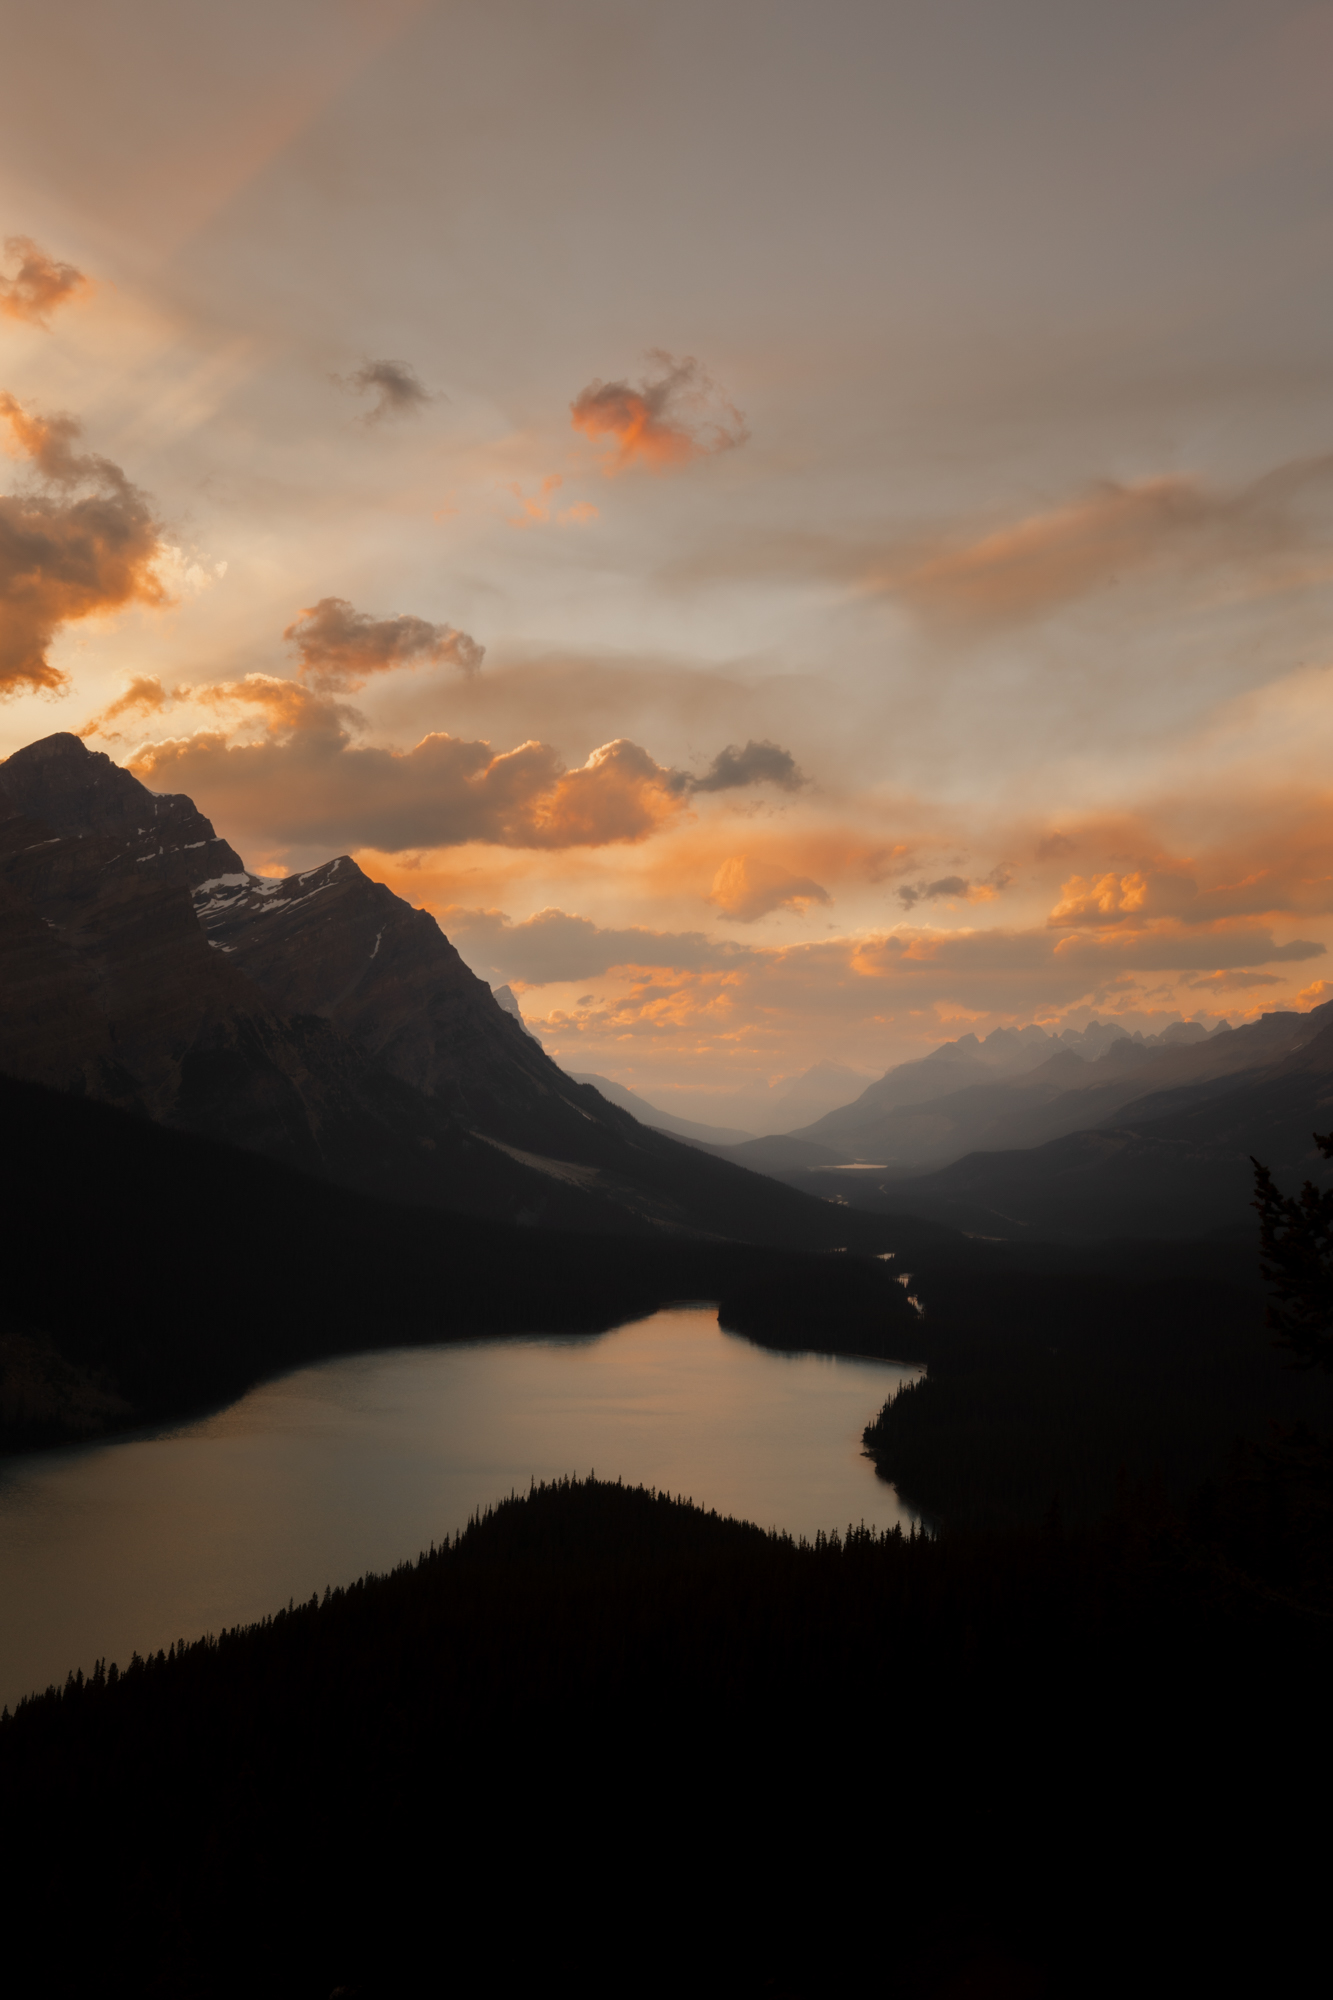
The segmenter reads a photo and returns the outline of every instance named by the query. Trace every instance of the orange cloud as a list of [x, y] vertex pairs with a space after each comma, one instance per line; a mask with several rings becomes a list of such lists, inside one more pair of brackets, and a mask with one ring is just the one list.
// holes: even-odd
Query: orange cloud
[[202, 705], [223, 711], [242, 706], [261, 710], [270, 733], [300, 732], [344, 742], [344, 724], [359, 726], [363, 720], [355, 710], [344, 704], [338, 703], [298, 682], [279, 676], [251, 673], [239, 681], [208, 684], [179, 689], [176, 693]]
[[[1189, 990], [1216, 993], [1279, 985], [1283, 983], [1278, 975], [1252, 971], [1217, 971], [1186, 980], [1185, 985]], [[1317, 982], [1321, 987], [1325, 982]]]
[[1007, 628], [1040, 618], [1090, 595], [1153, 576], [1208, 577], [1230, 597], [1305, 587], [1330, 577], [1329, 518], [1333, 494], [1333, 453], [1283, 463], [1238, 487], [1220, 487], [1191, 475], [1169, 474], [1132, 482], [1101, 479], [1065, 503], [982, 532], [929, 530], [876, 543], [864, 530], [844, 535], [811, 529], [756, 532], [740, 528], [665, 566], [662, 577], [675, 583], [773, 574], [822, 577], [896, 598], [926, 621], [948, 628]]
[[560, 474], [550, 474], [541, 480], [533, 495], [525, 495], [519, 482], [510, 482], [506, 488], [518, 501], [522, 510], [519, 514], [506, 517], [507, 526], [525, 528], [553, 521], [560, 526], [583, 525], [598, 518], [599, 510], [595, 505], [586, 502], [576, 503], [566, 508], [556, 508], [552, 497], [564, 484]]
[[[107, 734], [106, 725], [129, 714], [160, 712], [170, 705], [172, 697], [158, 678], [151, 676], [138, 676], [131, 681], [122, 694], [77, 732], [82, 739], [97, 734]], [[177, 689], [176, 694], [189, 694], [189, 689]]]
[[[1258, 989], [1270, 1006], [1284, 984], [1280, 971], [1321, 955], [1324, 947], [1304, 940], [1281, 946], [1259, 925], [1155, 935], [1104, 933], [1057, 939], [1046, 929], [936, 933], [900, 931], [861, 939], [835, 938], [781, 948], [735, 945], [729, 958], [707, 956], [691, 936], [606, 933], [548, 911], [539, 925], [459, 927], [464, 954], [493, 969], [486, 976], [557, 983], [545, 1012], [525, 1008], [552, 1053], [567, 1067], [620, 1073], [626, 1064], [649, 1064], [674, 1084], [696, 1079], [731, 1088], [834, 1047], [880, 1066], [957, 1034], [962, 1021], [978, 1031], [1039, 1020], [1049, 1027], [1088, 1012], [1150, 1031], [1198, 1007], [1229, 987]], [[655, 969], [568, 1001], [558, 990], [560, 980], [596, 983], [608, 957]]]
[[354, 711], [298, 682], [254, 673], [239, 681], [176, 691], [218, 710], [252, 707], [264, 714], [268, 735], [258, 742], [232, 743], [227, 730], [202, 732], [142, 747], [129, 766], [152, 788], [186, 791], [221, 823], [258, 832], [266, 842], [368, 847], [390, 854], [478, 842], [541, 850], [643, 841], [685, 808], [670, 773], [635, 744], [622, 740], [603, 745], [579, 768], [568, 770], [553, 747], [533, 741], [497, 755], [489, 743], [433, 733], [406, 752], [353, 745], [349, 731], [360, 723]]
[[[1214, 829], [1222, 837], [1202, 844], [1192, 857], [1171, 856], [1146, 824], [1082, 828], [1078, 845], [1084, 854], [1120, 850], [1118, 865], [1066, 878], [1046, 922], [1052, 929], [1149, 928], [1165, 920], [1203, 927], [1227, 919], [1295, 913], [1312, 916], [1333, 910], [1333, 803], [1324, 797], [1285, 797], [1196, 804], [1191, 814], [1197, 837], [1200, 820], [1225, 819], [1229, 824]], [[1124, 854], [1132, 841], [1139, 849], [1137, 856]], [[1164, 809], [1179, 815], [1179, 804]]]
[[73, 265], [54, 260], [27, 236], [9, 236], [4, 243], [6, 258], [18, 264], [13, 276], [0, 275], [0, 313], [9, 318], [45, 327], [48, 323], [50, 313], [69, 300], [92, 289], [91, 281]]
[[450, 664], [469, 675], [479, 670], [486, 650], [469, 635], [447, 624], [434, 624], [410, 614], [378, 619], [356, 610], [347, 599], [327, 597], [304, 609], [283, 634], [284, 639], [298, 648], [301, 672], [317, 690], [357, 690], [373, 675], [406, 666]]
[[1238, 490], [1214, 489], [1195, 478], [1173, 475], [1127, 484], [1106, 480], [1062, 507], [1034, 515], [972, 541], [949, 544], [928, 555], [872, 566], [870, 580], [895, 594], [924, 615], [981, 624], [1023, 622], [1135, 574], [1169, 567], [1226, 565], [1235, 573], [1277, 570], [1277, 580], [1297, 583], [1328, 572], [1321, 536], [1311, 568], [1312, 532], [1300, 509], [1303, 502], [1325, 498], [1333, 476], [1333, 455], [1286, 463]]
[[648, 357], [658, 372], [633, 386], [627, 381], [592, 381], [570, 405], [573, 427], [594, 440], [610, 440], [616, 447], [602, 467], [610, 475], [639, 463], [657, 472], [742, 445], [750, 436], [741, 412], [724, 398], [692, 356], [678, 361], [662, 350], [652, 350]]
[[1073, 876], [1062, 885], [1061, 898], [1047, 920], [1051, 927], [1086, 924], [1102, 924], [1118, 922], [1129, 916], [1141, 916], [1148, 896], [1148, 879], [1141, 871], [1123, 876], [1108, 873], [1096, 879]]
[[[197, 796], [217, 819], [258, 836], [263, 845], [328, 842], [392, 854], [481, 842], [516, 848], [559, 850], [639, 843], [686, 814], [691, 793], [735, 790], [770, 783], [789, 790], [803, 782], [788, 752], [769, 742], [726, 747], [702, 779], [659, 765], [647, 751], [623, 736], [601, 745], [573, 770], [550, 745], [532, 739], [498, 755], [488, 743], [432, 732], [408, 752], [353, 745], [366, 720], [333, 692], [418, 659], [456, 658], [474, 645], [467, 635], [411, 617], [374, 621], [342, 600], [326, 598], [284, 635], [301, 646], [303, 679], [254, 672], [239, 680], [164, 689], [157, 680], [140, 679], [85, 728], [90, 735], [121, 714], [185, 701], [219, 712], [225, 726], [142, 746], [132, 764], [138, 775]], [[826, 895], [816, 884], [788, 883], [778, 900]], [[265, 739], [235, 741], [262, 717]]]
[[728, 921], [750, 923], [778, 909], [806, 910], [812, 902], [828, 906], [833, 900], [826, 889], [811, 879], [794, 875], [770, 864], [747, 856], [738, 856], [723, 861], [714, 878], [708, 898]]
[[97, 455], [76, 455], [72, 447], [81, 427], [70, 417], [44, 418], [27, 413], [10, 394], [0, 392], [0, 412], [18, 449], [55, 492], [0, 495], [0, 693], [62, 690], [69, 677], [49, 661], [49, 648], [62, 625], [136, 602], [159, 606], [168, 596], [153, 566], [162, 551], [159, 527], [146, 497], [128, 481], [119, 467]]

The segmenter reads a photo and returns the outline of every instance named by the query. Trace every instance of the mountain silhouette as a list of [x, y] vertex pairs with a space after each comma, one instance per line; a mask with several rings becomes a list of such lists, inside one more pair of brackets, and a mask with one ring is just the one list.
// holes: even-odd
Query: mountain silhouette
[[656, 1132], [563, 1072], [463, 962], [433, 918], [369, 879], [347, 855], [281, 880], [254, 876], [187, 797], [156, 794], [73, 735], [59, 733], [23, 748], [0, 766], [0, 1072], [106, 1103], [384, 1198], [550, 1228], [658, 1234], [663, 1230], [813, 1249], [881, 1247], [876, 1224]]

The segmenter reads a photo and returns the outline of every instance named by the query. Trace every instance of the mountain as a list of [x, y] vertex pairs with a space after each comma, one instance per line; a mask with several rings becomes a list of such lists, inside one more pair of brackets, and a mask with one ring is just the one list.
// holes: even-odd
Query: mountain
[[1020, 1030], [998, 1029], [982, 1041], [970, 1033], [933, 1051], [930, 1055], [894, 1066], [853, 1100], [806, 1125], [793, 1128], [789, 1135], [844, 1150], [864, 1146], [864, 1134], [875, 1130], [887, 1114], [904, 1106], [927, 1102], [973, 1083], [994, 1081], [1001, 1077], [1018, 1075], [1046, 1060], [1056, 1043], [1041, 1028], [1031, 1027]]
[[174, 1127], [233, 1144], [381, 1198], [584, 1231], [685, 1231], [812, 1248], [879, 1247], [875, 1226], [650, 1130], [595, 1090], [566, 1076], [465, 965], [432, 918], [370, 880], [346, 855], [280, 881], [255, 876], [186, 797], [157, 795], [71, 734], [30, 744], [0, 766], [0, 1072], [96, 1098]]
[[[1153, 1049], [1121, 1075], [1120, 1044], [1089, 1069], [1088, 1083], [1038, 1104], [1034, 1091], [1006, 1129], [1027, 1133], [1024, 1143], [972, 1151], [932, 1174], [881, 1178], [872, 1172], [786, 1173], [787, 1183], [827, 1194], [834, 1183], [843, 1200], [858, 1206], [934, 1220], [979, 1236], [1016, 1240], [1181, 1237], [1222, 1232], [1252, 1237], [1252, 1156], [1271, 1166], [1280, 1185], [1293, 1192], [1306, 1178], [1322, 1183], [1329, 1175], [1311, 1135], [1333, 1127], [1333, 1002], [1303, 1014], [1278, 1013], [1208, 1041]], [[1041, 1121], [1062, 1123], [1061, 1136], [1040, 1140]]]
[[981, 1044], [971, 1035], [918, 1061], [898, 1066], [850, 1105], [793, 1136], [838, 1149], [853, 1160], [877, 1162], [901, 1173], [943, 1166], [974, 1149], [992, 1150], [1034, 1145], [1099, 1122], [1153, 1088], [1226, 1076], [1267, 1061], [1318, 1031], [1314, 1018], [1285, 1012], [1233, 1031], [1223, 1023], [1209, 1035], [1198, 1023], [1178, 1023], [1156, 1038], [1130, 1037], [1094, 1022], [1084, 1033], [1049, 1037], [1041, 1029], [1001, 1030]]
[[492, 988], [493, 996], [497, 1004], [518, 1023], [530, 1037], [540, 1043], [540, 1038], [536, 1036], [524, 1020], [518, 1000], [508, 983], [496, 988]]
[[771, 1115], [779, 1121], [774, 1131], [792, 1130], [803, 1121], [812, 1121], [853, 1101], [872, 1080], [866, 1073], [832, 1061], [821, 1061], [776, 1089]]
[[853, 1164], [843, 1152], [793, 1135], [776, 1134], [723, 1145], [709, 1144], [706, 1149], [715, 1155], [762, 1173], [778, 1175], [789, 1172], [808, 1172]]
[[751, 1139], [751, 1134], [737, 1128], [720, 1127], [681, 1118], [658, 1107], [623, 1085], [594, 1073], [569, 1072], [574, 1081], [594, 1087], [609, 1103], [618, 1105], [650, 1128], [666, 1132], [695, 1143], [724, 1147], [736, 1146]]

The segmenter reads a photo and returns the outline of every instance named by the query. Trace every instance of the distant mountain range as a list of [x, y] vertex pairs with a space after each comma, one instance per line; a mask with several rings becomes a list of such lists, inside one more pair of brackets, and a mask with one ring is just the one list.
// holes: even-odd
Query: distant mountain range
[[997, 1031], [983, 1042], [970, 1035], [890, 1071], [853, 1102], [788, 1137], [727, 1149], [724, 1156], [862, 1209], [909, 1213], [995, 1237], [1183, 1236], [1218, 1230], [1251, 1230], [1251, 1154], [1273, 1167], [1283, 1185], [1327, 1175], [1311, 1133], [1333, 1126], [1333, 1002], [1304, 1013], [1276, 1012], [1235, 1030], [1179, 1022], [1157, 1037], [1129, 1036], [1108, 1023], [1054, 1038], [1037, 1028]]
[[568, 1077], [464, 963], [432, 918], [371, 881], [346, 855], [282, 880], [254, 876], [187, 797], [157, 795], [73, 735], [54, 734], [0, 764], [0, 1072], [107, 1102], [179, 1129], [239, 1146], [378, 1197], [553, 1228], [654, 1234], [675, 1231], [808, 1248], [879, 1248], [880, 1229], [649, 1128], [594, 1088]]

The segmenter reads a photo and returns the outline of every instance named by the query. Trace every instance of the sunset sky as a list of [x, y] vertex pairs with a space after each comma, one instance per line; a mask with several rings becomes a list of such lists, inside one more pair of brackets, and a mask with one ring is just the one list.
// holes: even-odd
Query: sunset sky
[[870, 1073], [972, 1028], [1245, 1017], [1333, 996], [1333, 6], [1077, 0], [674, 0], [265, 0], [67, 0], [10, 17], [0, 162], [0, 755], [57, 729], [78, 730], [157, 789], [188, 792], [258, 872], [294, 871], [341, 851], [437, 918], [481, 976], [509, 984], [557, 1061], [614, 1077], [686, 1115], [740, 1124], [776, 1081], [824, 1058]]

